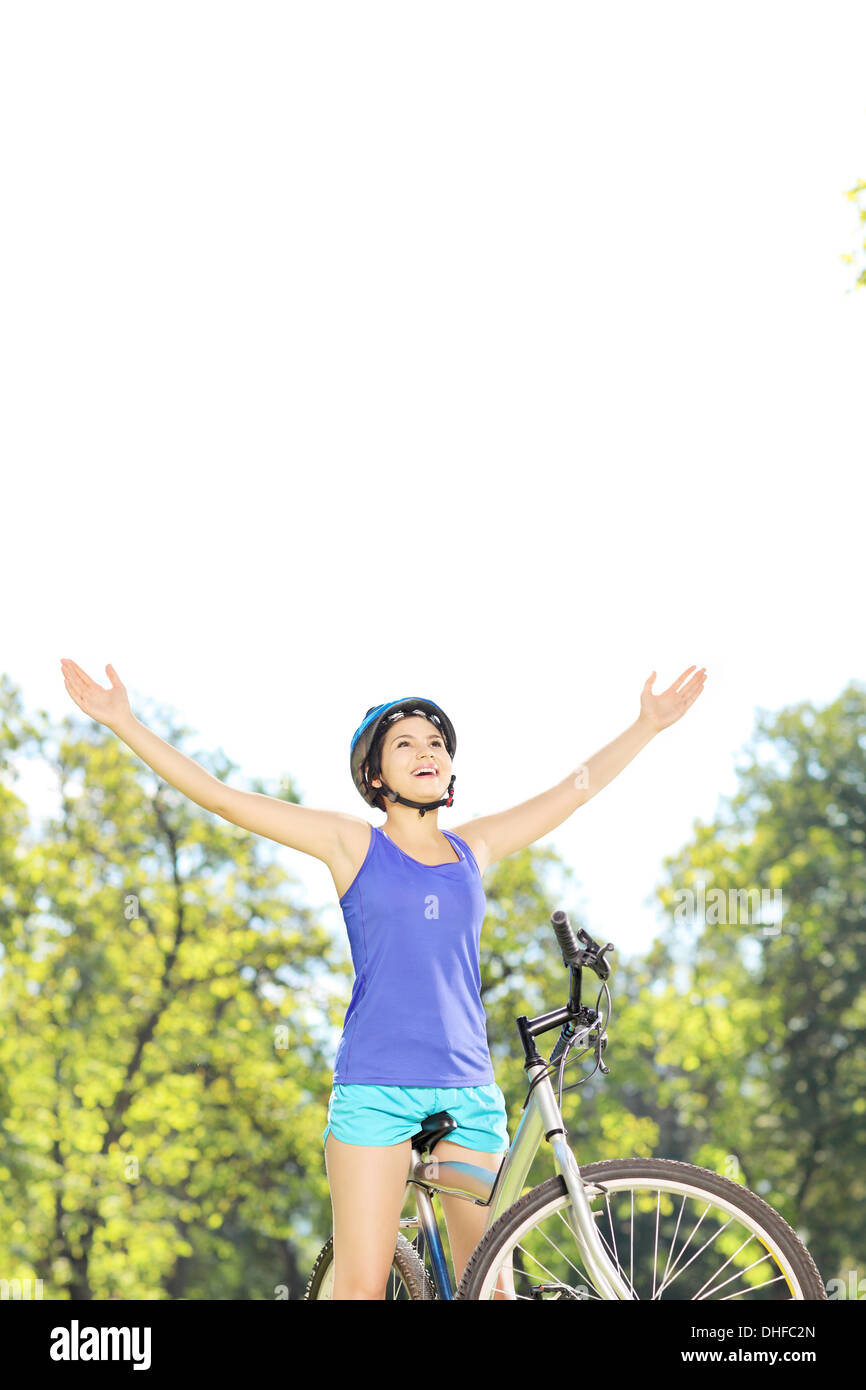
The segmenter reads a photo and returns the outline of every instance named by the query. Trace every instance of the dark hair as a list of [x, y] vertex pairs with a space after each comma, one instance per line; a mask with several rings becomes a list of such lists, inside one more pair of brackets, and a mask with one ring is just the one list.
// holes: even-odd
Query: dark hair
[[[369, 750], [368, 757], [365, 761], [365, 766], [368, 770], [368, 776], [381, 775], [381, 751], [387, 729], [387, 725], [381, 725]], [[375, 809], [386, 810], [385, 799], [381, 789], [376, 789], [370, 786], [371, 792], [377, 792], [373, 803]], [[378, 768], [378, 773], [373, 772], [374, 767]]]
[[[382, 790], [371, 787], [371, 791], [376, 793], [373, 805], [375, 809], [386, 810], [386, 805], [384, 796]], [[372, 768], [373, 758], [373, 750], [371, 750], [369, 764]], [[377, 775], [381, 776], [381, 766]], [[382, 740], [377, 740], [378, 744]]]

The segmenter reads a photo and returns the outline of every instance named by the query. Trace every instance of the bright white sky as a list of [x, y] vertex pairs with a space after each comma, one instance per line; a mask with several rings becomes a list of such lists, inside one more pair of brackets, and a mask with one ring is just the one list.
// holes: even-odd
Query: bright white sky
[[[441, 827], [514, 804], [554, 784], [636, 718], [642, 682], [656, 668], [658, 691], [692, 663], [709, 671], [699, 702], [597, 797], [547, 838], [575, 870], [580, 888], [562, 904], [623, 950], [646, 946], [659, 923], [651, 898], [662, 864], [736, 787], [735, 767], [758, 708], [832, 699], [863, 667], [865, 293], [841, 260], [864, 236], [847, 190], [866, 175], [866, 6], [858, 4], [387, 3], [112, 3], [6, 7], [0, 37], [2, 254], [3, 662], [29, 706], [83, 718], [64, 689], [58, 660], [69, 655], [105, 685], [113, 662], [140, 714], [142, 699], [173, 705], [206, 749], [221, 746], [249, 778], [294, 775], [308, 804], [370, 816], [348, 777], [349, 738], [370, 705], [413, 693], [441, 702], [458, 729], [456, 800]], [[320, 862], [281, 848], [279, 858], [339, 926], [331, 875]], [[18, 786], [37, 812], [51, 803], [35, 768]]]

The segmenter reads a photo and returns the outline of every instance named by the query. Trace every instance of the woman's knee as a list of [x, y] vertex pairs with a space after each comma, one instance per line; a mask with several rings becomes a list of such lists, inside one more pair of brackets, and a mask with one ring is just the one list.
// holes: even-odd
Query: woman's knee
[[343, 1267], [335, 1258], [332, 1301], [350, 1300], [363, 1301], [384, 1301], [386, 1297], [388, 1273], [381, 1279], [371, 1277], [368, 1272], [363, 1269], [350, 1270], [343, 1275]]

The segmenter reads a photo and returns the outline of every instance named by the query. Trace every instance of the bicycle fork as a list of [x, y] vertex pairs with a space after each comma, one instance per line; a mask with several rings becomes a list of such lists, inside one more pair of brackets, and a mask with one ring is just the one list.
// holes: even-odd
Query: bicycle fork
[[632, 1301], [633, 1293], [615, 1264], [611, 1260], [600, 1237], [576, 1160], [567, 1142], [567, 1134], [550, 1077], [546, 1072], [546, 1064], [527, 1068], [530, 1077], [541, 1076], [532, 1093], [545, 1130], [545, 1138], [550, 1141], [556, 1168], [564, 1180], [571, 1202], [567, 1215], [592, 1282], [603, 1299]]

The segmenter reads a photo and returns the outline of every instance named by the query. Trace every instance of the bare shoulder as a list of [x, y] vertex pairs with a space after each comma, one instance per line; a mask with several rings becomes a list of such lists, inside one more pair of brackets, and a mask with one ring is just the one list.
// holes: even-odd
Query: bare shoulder
[[342, 813], [337, 816], [337, 839], [331, 855], [327, 861], [336, 888], [338, 899], [343, 897], [357, 875], [367, 855], [373, 830], [372, 824], [362, 818]]
[[362, 856], [367, 853], [372, 826], [370, 822], [363, 818], [344, 813], [337, 813], [338, 840], [341, 852], [352, 854], [362, 851]]
[[490, 863], [488, 847], [482, 835], [477, 821], [471, 821], [462, 825], [453, 827], [450, 833], [457, 835], [469, 846], [482, 875]]

